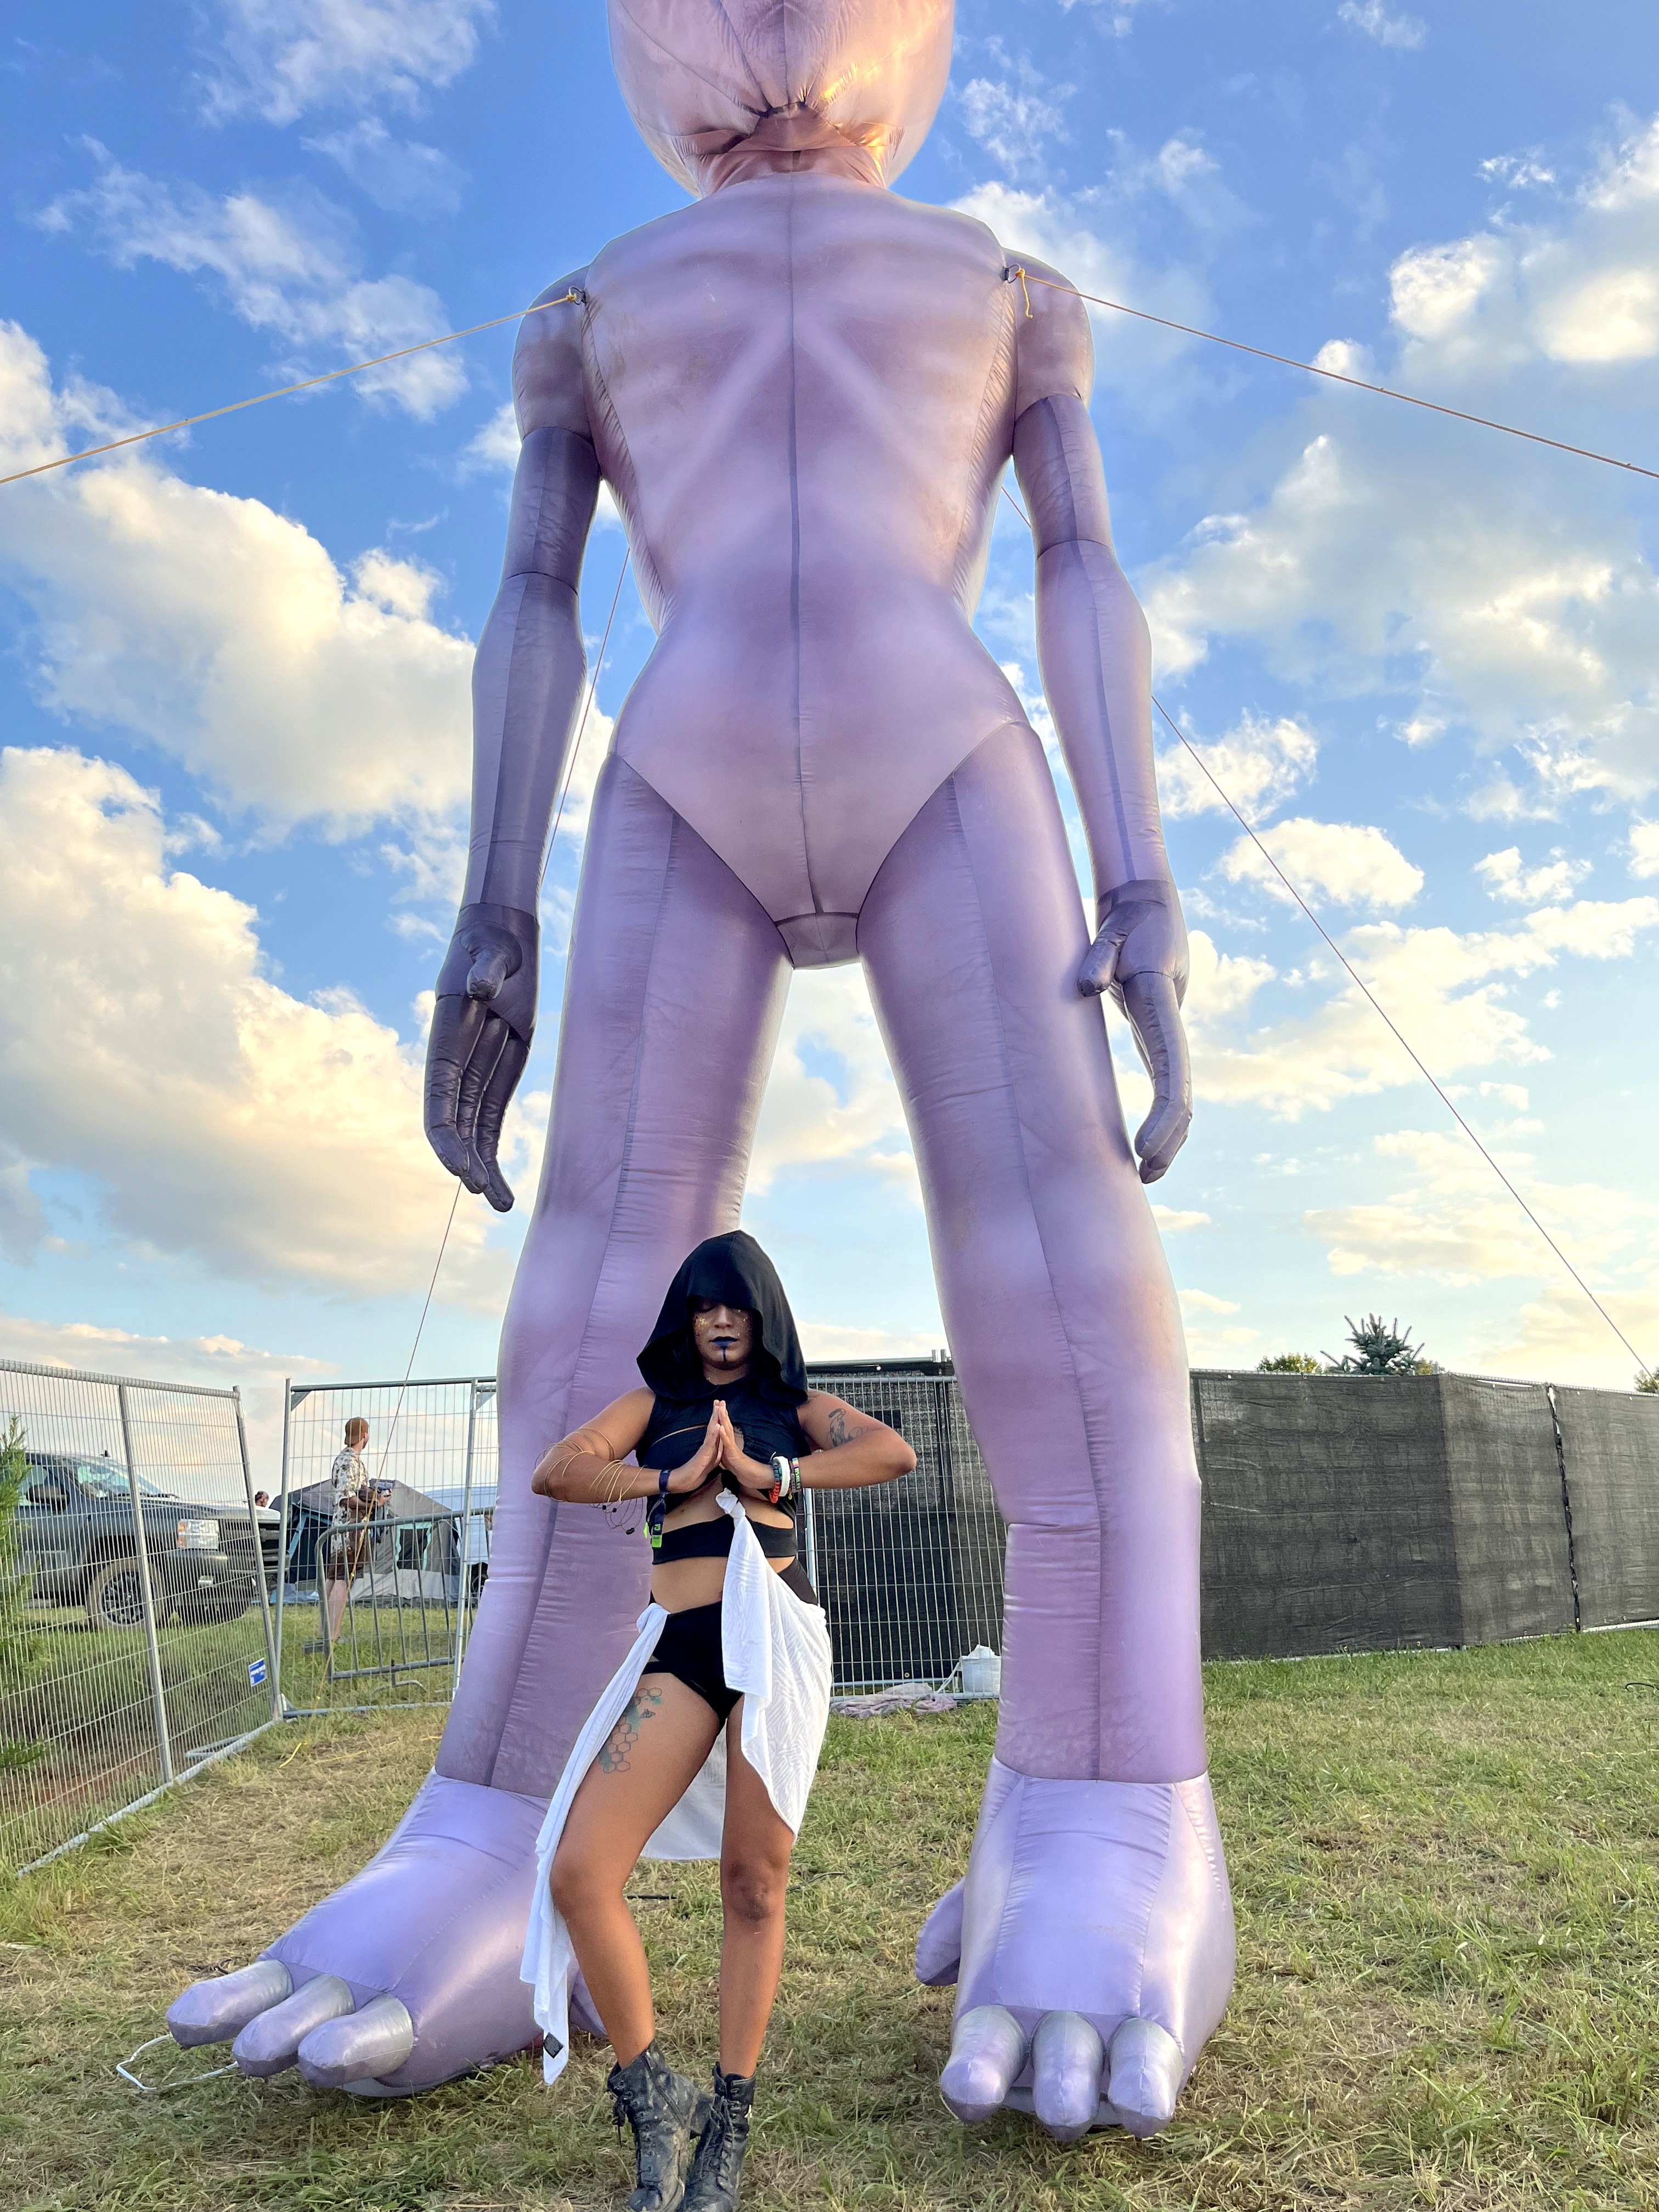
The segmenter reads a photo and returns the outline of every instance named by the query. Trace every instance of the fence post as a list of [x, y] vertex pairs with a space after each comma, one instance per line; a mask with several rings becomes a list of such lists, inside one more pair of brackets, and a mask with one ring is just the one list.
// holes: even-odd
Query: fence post
[[162, 1784], [170, 1784], [174, 1778], [169, 1724], [161, 1668], [155, 1608], [149, 1561], [147, 1534], [142, 1510], [130, 1419], [127, 1385], [122, 1382], [117, 1385], [118, 1407], [128, 1477], [159, 1761]]
[[801, 1495], [805, 1555], [805, 1571], [808, 1580], [818, 1594], [821, 1604], [823, 1594], [818, 1589], [817, 1573], [815, 1521], [812, 1491], [803, 1485]]
[[284, 1377], [281, 1456], [281, 1486], [279, 1504], [279, 1570], [276, 1598], [276, 1657], [273, 1691], [273, 1710], [279, 1717], [283, 1709], [281, 1686], [283, 1654], [285, 1642], [287, 1570], [289, 1542], [289, 1448], [291, 1404], [291, 1378]]
[[476, 1378], [469, 1385], [469, 1414], [466, 1436], [460, 1540], [452, 1697], [458, 1695], [465, 1642], [468, 1595], [471, 1583], [470, 1540], [470, 1516], [474, 1474], [476, 1431], [478, 1401], [478, 1383]]
[[272, 1720], [280, 1718], [281, 1707], [278, 1701], [277, 1666], [269, 1591], [266, 1588], [263, 1546], [255, 1504], [240, 1387], [233, 1390], [239, 1448], [248, 1510], [250, 1533], [252, 1541], [265, 1646]]

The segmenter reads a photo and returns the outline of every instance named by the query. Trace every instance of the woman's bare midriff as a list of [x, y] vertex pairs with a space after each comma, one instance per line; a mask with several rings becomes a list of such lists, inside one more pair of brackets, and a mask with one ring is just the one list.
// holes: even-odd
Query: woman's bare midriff
[[[674, 1561], [656, 1566], [651, 1578], [651, 1599], [671, 1613], [720, 1601], [727, 1564], [725, 1558], [714, 1557]], [[721, 1518], [720, 1510], [713, 1495], [700, 1495], [665, 1518], [664, 1533]], [[744, 1509], [751, 1522], [774, 1527], [793, 1528], [791, 1517], [775, 1507], [745, 1502]], [[783, 1572], [793, 1563], [790, 1558], [768, 1560], [775, 1571]]]

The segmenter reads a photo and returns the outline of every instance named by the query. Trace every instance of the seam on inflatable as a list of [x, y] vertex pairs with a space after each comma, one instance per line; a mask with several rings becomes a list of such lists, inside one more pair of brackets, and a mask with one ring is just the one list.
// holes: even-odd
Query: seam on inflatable
[[1194, 1817], [1183, 1793], [1185, 1784], [1179, 1784], [1172, 1785], [1188, 1824], [1210, 1869], [1212, 1880], [1218, 1892], [1225, 1893], [1226, 1886], [1222, 1868], [1210, 1836]]
[[[956, 786], [957, 771], [945, 784], [947, 805], [972, 886], [986, 968], [991, 984], [988, 998], [1034, 1232], [1048, 1279], [1056, 1324], [1073, 1380], [1096, 1516], [1096, 1619], [1099, 1620], [1103, 1593], [1104, 1516], [1101, 1497], [1101, 1484], [1082, 1382], [1063, 1310], [1030, 1173], [1023, 1121], [996, 981], [995, 963], [986, 924], [984, 903], [969, 839], [963, 822]], [[1104, 1695], [1104, 1636], [1097, 1652], [1094, 1776], [1078, 1778], [1100, 1779]], [[1031, 743], [1039, 743], [1028, 727]]]
[[808, 824], [802, 730], [801, 546], [799, 429], [799, 389], [795, 302], [794, 204], [793, 193], [784, 198], [787, 307], [787, 343], [789, 373], [788, 452], [791, 534], [790, 621], [793, 658], [793, 713], [796, 776], [805, 872], [815, 915], [823, 911], [819, 889], [815, 879]]
[[[988, 424], [998, 394], [999, 372], [1011, 409], [1012, 404], [1013, 349], [1015, 333], [1012, 302], [1006, 283], [997, 287], [1002, 296], [999, 305], [1003, 324], [988, 373], [969, 450], [968, 475], [951, 570], [953, 593], [960, 599], [966, 580], [964, 560], [969, 546], [976, 492], [980, 486], [984, 457], [989, 444]], [[980, 515], [981, 528], [988, 536], [994, 525], [997, 500], [994, 489]]]
[[[647, 611], [662, 610], [666, 596], [643, 522], [638, 522], [637, 474], [621, 420], [599, 362], [592, 333], [597, 302], [591, 289], [585, 294], [582, 311], [584, 380], [590, 374], [618, 463], [618, 475], [611, 482], [623, 490], [629, 503], [617, 502], [642, 599], [649, 590]], [[606, 473], [601, 463], [600, 481], [606, 481]]]

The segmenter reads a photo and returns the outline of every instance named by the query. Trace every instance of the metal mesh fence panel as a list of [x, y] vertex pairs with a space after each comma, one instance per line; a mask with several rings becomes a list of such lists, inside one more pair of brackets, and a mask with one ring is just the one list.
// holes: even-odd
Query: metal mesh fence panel
[[1560, 1387], [1553, 1392], [1561, 1434], [1583, 1626], [1593, 1629], [1659, 1620], [1659, 1397]]
[[275, 1715], [273, 1656], [266, 1565], [274, 1563], [276, 1516], [253, 1507], [236, 1394], [0, 1363], [0, 1432], [16, 1436], [9, 1462], [16, 1503], [0, 1522], [0, 1863], [27, 1865], [241, 1741]]
[[[498, 1478], [495, 1386], [488, 1377], [410, 1383], [371, 1383], [289, 1389], [283, 1460], [281, 1685], [285, 1699], [302, 1711], [368, 1705], [447, 1703], [452, 1694], [488, 1567]], [[363, 1527], [334, 1526], [331, 1472], [349, 1419], [368, 1424], [361, 1457], [377, 1490], [374, 1516]]]
[[811, 1538], [808, 1566], [825, 1609], [838, 1691], [867, 1690], [908, 1679], [942, 1683], [977, 1644], [1001, 1650], [1005, 1530], [953, 1376], [890, 1369], [866, 1372], [813, 1370], [812, 1382], [900, 1431], [917, 1454], [917, 1468], [901, 1480], [866, 1491], [809, 1491]]

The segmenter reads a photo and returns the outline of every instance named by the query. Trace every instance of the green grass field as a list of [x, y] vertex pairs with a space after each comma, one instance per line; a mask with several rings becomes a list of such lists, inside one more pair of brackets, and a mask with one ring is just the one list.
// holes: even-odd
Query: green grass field
[[[947, 2045], [951, 1995], [916, 1987], [908, 1959], [921, 1913], [962, 1868], [994, 1723], [988, 1711], [834, 1723], [797, 1857], [790, 1957], [764, 2070], [744, 2202], [757, 2211], [1106, 2212], [1106, 2208], [1565, 2208], [1659, 2207], [1659, 1633], [1626, 1633], [1449, 1654], [1212, 1668], [1207, 1679], [1215, 1780], [1240, 1914], [1241, 1969], [1234, 2002], [1166, 2135], [1142, 2146], [1112, 2132], [1062, 2149], [1015, 2118], [964, 2132], [943, 2112], [933, 2085]], [[605, 2055], [585, 2045], [551, 2096], [529, 2059], [411, 2102], [374, 2106], [308, 2091], [294, 2075], [262, 2086], [224, 2078], [171, 2098], [138, 2099], [113, 2073], [183, 1983], [219, 1962], [243, 1963], [309, 1901], [353, 1871], [387, 1831], [430, 1759], [440, 1717], [415, 1713], [283, 1730], [67, 1860], [0, 1893], [0, 2203], [21, 2212], [233, 2212], [233, 2208], [533, 2208], [590, 2212], [620, 2203], [629, 2179], [601, 2093]], [[646, 1867], [634, 1882], [658, 1978], [662, 2038], [679, 2063], [710, 2063], [718, 1907], [712, 1869]]]

